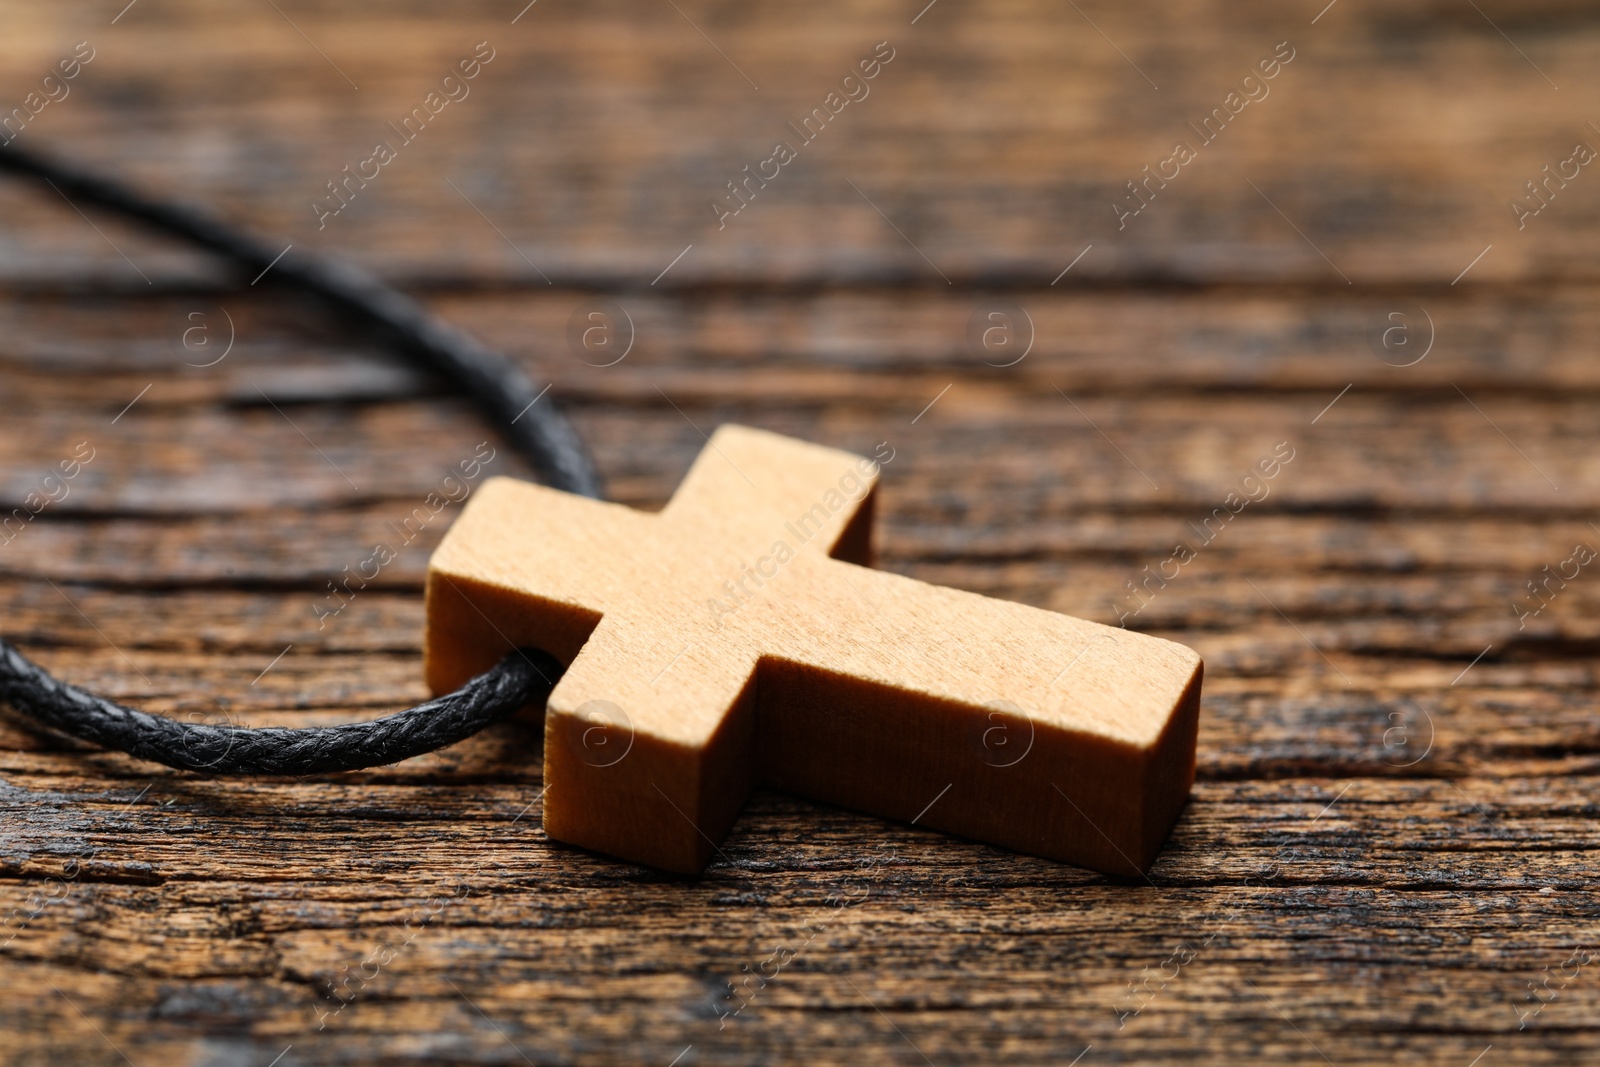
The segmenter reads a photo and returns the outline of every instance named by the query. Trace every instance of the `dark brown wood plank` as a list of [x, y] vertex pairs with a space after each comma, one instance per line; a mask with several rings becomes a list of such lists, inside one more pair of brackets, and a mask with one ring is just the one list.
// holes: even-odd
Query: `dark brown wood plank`
[[[1117, 279], [1357, 281], [1446, 284], [1491, 243], [1472, 280], [1595, 276], [1590, 248], [1600, 213], [1586, 170], [1520, 230], [1509, 202], [1593, 132], [1583, 100], [1593, 91], [1596, 30], [1584, 6], [1571, 0], [1484, 11], [1421, 0], [1371, 10], [1349, 3], [1325, 15], [1272, 4], [1169, 4], [1156, 11], [1001, 2], [932, 9], [895, 2], [667, 7], [546, 1], [512, 24], [516, 4], [475, 3], [441, 14], [417, 8], [371, 16], [308, 3], [219, 11], [202, 4], [148, 0], [113, 26], [91, 5], [58, 5], [22, 20], [6, 44], [10, 96], [19, 99], [80, 39], [98, 49], [64, 102], [46, 107], [23, 135], [173, 188], [304, 246], [335, 249], [406, 276], [584, 280], [643, 288], [689, 243], [697, 247], [671, 274], [672, 284], [883, 279], [942, 286], [940, 275], [1046, 284], [1089, 242], [1097, 245], [1074, 276]], [[0, 205], [17, 223], [1, 267], [17, 279], [94, 277], [142, 287], [137, 272], [68, 209], [0, 187]], [[883, 40], [896, 57], [742, 213], [720, 229], [709, 202], [809, 114]], [[497, 56], [409, 145], [390, 131], [482, 40]], [[398, 156], [321, 230], [311, 202], [381, 139], [397, 142]], [[1210, 145], [1194, 129], [1283, 41], [1294, 58]], [[1183, 139], [1198, 157], [1121, 229], [1112, 206]], [[106, 228], [147, 276], [192, 274], [192, 267]], [[932, 261], [924, 261], [848, 183], [854, 182]], [[517, 244], [510, 248], [473, 205]]]
[[[1196, 790], [1149, 880], [1118, 880], [762, 790], [703, 879], [672, 879], [548, 841], [539, 828], [541, 724], [527, 713], [443, 752], [353, 775], [241, 782], [181, 774], [0, 722], [0, 1060], [21, 1063], [933, 1063], [1566, 1064], [1593, 1059], [1599, 1039], [1594, 967], [1600, 591], [1585, 568], [1520, 628], [1512, 605], [1580, 542], [1598, 547], [1595, 201], [1587, 167], [1519, 232], [1508, 201], [1589, 129], [1598, 23], [1580, 4], [1212, 5], [661, 5], [518, 3], [359, 12], [315, 3], [234, 7], [144, 0], [124, 14], [74, 3], [12, 13], [0, 47], [0, 105], [19, 100], [75, 41], [91, 39], [97, 57], [23, 136], [267, 231], [374, 267], [548, 381], [594, 447], [614, 498], [651, 509], [666, 500], [713, 424], [733, 419], [861, 451], [887, 440], [881, 564], [914, 576], [1112, 622], [1146, 567], [1158, 567], [1278, 440], [1295, 460], [1131, 620], [1201, 650], [1208, 664]], [[11, 512], [81, 440], [97, 450], [65, 496], [0, 544], [0, 631], [68, 679], [156, 712], [264, 725], [352, 722], [420, 699], [421, 574], [454, 507], [430, 520], [381, 577], [324, 626], [314, 610], [329, 581], [394, 530], [489, 433], [460, 402], [319, 311], [119, 225], [0, 181], [0, 515]], [[863, 100], [722, 231], [706, 201], [881, 39], [897, 53]], [[498, 51], [479, 79], [342, 213], [317, 231], [309, 199], [482, 39]], [[1122, 231], [1109, 203], [1283, 39], [1297, 58]], [[636, 341], [622, 364], [592, 367], [567, 345], [568, 320], [601, 299], [626, 309]], [[1012, 367], [972, 343], [970, 325], [997, 304], [1024, 309], [1033, 347]], [[527, 476], [503, 450], [489, 471]], [[197, 320], [213, 347], [182, 345]]]
[[[675, 883], [545, 842], [537, 830], [538, 723], [515, 721], [446, 752], [345, 779], [257, 784], [204, 782], [4, 726], [1, 769], [11, 791], [0, 911], [31, 915], [40, 894], [69, 894], [30, 918], [7, 948], [32, 991], [55, 984], [122, 1048], [194, 1050], [196, 1034], [231, 1018], [250, 1028], [239, 1054], [300, 1049], [321, 1060], [410, 1055], [415, 1042], [491, 1059], [507, 1048], [451, 981], [532, 1056], [595, 1063], [694, 1048], [706, 1063], [805, 1054], [824, 1061], [915, 1056], [874, 1005], [934, 1060], [1070, 1058], [1087, 1045], [1157, 1061], [1215, 1051], [1264, 1063], [1408, 1057], [1444, 1063], [1481, 1037], [1535, 1062], [1560, 1062], [1585, 1040], [1581, 983], [1533, 1017], [1526, 987], [1586, 941], [1595, 755], [1590, 587], [1574, 581], [1521, 638], [1508, 605], [1526, 579], [1584, 537], [1585, 469], [1560, 466], [1583, 409], [1557, 381], [1582, 380], [1559, 346], [1514, 346], [1544, 387], [1507, 389], [1513, 375], [1495, 365], [1478, 380], [1504, 429], [1569, 483], [1567, 499], [1545, 492], [1473, 409], [1362, 354], [1348, 362], [1363, 384], [1310, 428], [1340, 378], [1287, 354], [1248, 390], [1242, 358], [1181, 382], [1113, 381], [1112, 330], [1097, 381], [1076, 380], [1083, 414], [1133, 448], [1164, 485], [1154, 490], [1045, 387], [1074, 380], [1071, 353], [1040, 354], [1009, 375], [905, 356], [928, 396], [957, 381], [887, 471], [884, 564], [918, 576], [1109, 619], [1111, 596], [1212, 504], [1279, 426], [1308, 443], [1274, 489], [1141, 614], [1141, 625], [1198, 646], [1210, 666], [1197, 794], [1148, 885], [1129, 885], [764, 792], [705, 880]], [[95, 376], [53, 381], [22, 338], [0, 372], [37, 415], [12, 422], [11, 453], [47, 464], [43, 427], [107, 425], [116, 401], [155, 379], [95, 482], [5, 546], [7, 627], [64, 675], [150, 708], [261, 724], [349, 721], [419, 698], [420, 573], [436, 527], [326, 630], [309, 609], [318, 585], [428, 488], [435, 441], [472, 439], [471, 415], [372, 360], [267, 339], [198, 379], [156, 351], [169, 307], [129, 304], [134, 366], [102, 338]], [[693, 337], [764, 313], [713, 304], [693, 311], [639, 370], [575, 374], [570, 401], [637, 504], [658, 505], [694, 452], [693, 431], [648, 383], [665, 381], [690, 419], [746, 418], [849, 444], [912, 416], [904, 375], [769, 365], [727, 341], [721, 367], [689, 359]], [[900, 863], [723, 1031], [711, 998], [786, 939], [886, 841]], [[242, 389], [281, 356], [352, 389], [341, 405], [290, 407], [303, 426], [331, 428], [369, 488], [353, 490]], [[29, 991], [12, 1011], [55, 1041], [98, 1057], [71, 1006]], [[351, 977], [428, 899], [469, 888], [368, 984]], [[524, 303], [513, 294], [445, 301], [463, 320], [514, 321]], [[962, 301], [884, 298], [861, 321], [909, 322]], [[1194, 298], [1166, 302], [1172, 313], [1252, 324], [1257, 298], [1241, 293], [1231, 314]], [[1312, 295], [1269, 299], [1337, 318]]]

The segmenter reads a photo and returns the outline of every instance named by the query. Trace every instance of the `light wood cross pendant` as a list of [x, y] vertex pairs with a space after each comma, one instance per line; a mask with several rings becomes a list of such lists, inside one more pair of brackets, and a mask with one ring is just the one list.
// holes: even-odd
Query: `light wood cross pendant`
[[426, 674], [433, 691], [448, 692], [520, 645], [547, 649], [570, 666], [548, 699], [545, 722], [543, 821], [550, 837], [656, 867], [695, 874], [709, 861], [757, 781], [817, 799], [1115, 873], [1136, 874], [1149, 868], [1192, 786], [1202, 664], [1194, 650], [1164, 640], [869, 568], [876, 465], [858, 456], [747, 428], [726, 425], [716, 432], [663, 512], [650, 514], [504, 478], [486, 481], [436, 551], [427, 576]]

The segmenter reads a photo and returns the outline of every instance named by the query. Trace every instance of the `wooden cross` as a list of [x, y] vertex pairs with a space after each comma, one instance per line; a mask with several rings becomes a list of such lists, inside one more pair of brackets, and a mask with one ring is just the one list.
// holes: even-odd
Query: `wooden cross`
[[518, 645], [547, 649], [570, 666], [548, 699], [545, 722], [543, 822], [550, 837], [653, 866], [691, 874], [704, 869], [758, 780], [812, 798], [1114, 873], [1140, 874], [1152, 863], [1192, 786], [1202, 664], [1194, 650], [1167, 641], [869, 568], [876, 465], [855, 455], [746, 428], [726, 425], [715, 433], [664, 510], [654, 515], [500, 477], [484, 483], [434, 554], [427, 577], [426, 675], [434, 692], [450, 691]]

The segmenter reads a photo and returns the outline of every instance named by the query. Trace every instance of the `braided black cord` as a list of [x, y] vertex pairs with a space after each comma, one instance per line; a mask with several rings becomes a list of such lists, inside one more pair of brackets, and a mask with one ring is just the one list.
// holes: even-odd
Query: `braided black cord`
[[509, 652], [500, 663], [450, 694], [378, 720], [321, 728], [255, 728], [183, 722], [130, 709], [58, 680], [0, 638], [0, 701], [63, 733], [183, 770], [240, 775], [307, 775], [389, 764], [458, 742], [547, 694], [562, 668], [558, 660], [538, 649]]
[[[387, 764], [452, 744], [546, 695], [564, 669], [557, 659], [538, 649], [516, 650], [457, 691], [382, 719], [328, 728], [251, 728], [175, 721], [119, 705], [57, 680], [0, 637], [0, 701], [62, 733], [176, 768], [218, 774], [305, 775]], [[598, 499], [602, 496], [598, 473], [574, 430], [552, 402], [530, 407], [539, 394], [513, 362], [431, 315], [414, 301], [354, 267], [307, 255], [285, 254], [185, 205], [153, 200], [108, 180], [9, 146], [0, 146], [0, 168], [45, 182], [73, 203], [104, 208], [215, 253], [249, 273], [267, 272], [271, 281], [314, 295], [377, 330], [422, 365], [457, 383], [551, 486]]]
[[153, 200], [109, 180], [8, 146], [0, 146], [0, 168], [47, 182], [72, 203], [101, 207], [230, 259], [251, 276], [267, 271], [264, 280], [312, 294], [379, 331], [422, 365], [459, 384], [519, 452], [530, 460], [548, 485], [597, 499], [604, 496], [597, 470], [570, 424], [551, 401], [529, 407], [540, 393], [513, 363], [463, 332], [434, 317], [414, 301], [354, 266], [267, 245], [185, 205]]

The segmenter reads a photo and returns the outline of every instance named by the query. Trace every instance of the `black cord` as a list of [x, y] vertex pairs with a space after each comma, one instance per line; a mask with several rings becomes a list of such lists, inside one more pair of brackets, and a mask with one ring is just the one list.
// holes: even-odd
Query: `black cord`
[[530, 380], [508, 359], [433, 316], [411, 299], [353, 266], [269, 246], [185, 205], [153, 200], [104, 178], [9, 147], [0, 147], [0, 167], [47, 183], [74, 205], [88, 204], [114, 212], [215, 253], [254, 275], [266, 271], [266, 279], [313, 295], [378, 330], [425, 367], [460, 385], [517, 450], [532, 462], [547, 483], [557, 488], [597, 499], [603, 496], [599, 475], [574, 430], [552, 402], [529, 407], [539, 395]]
[[509, 652], [498, 665], [447, 695], [375, 721], [320, 728], [253, 728], [177, 721], [122, 706], [58, 680], [0, 639], [0, 701], [63, 733], [172, 767], [215, 774], [309, 775], [388, 764], [449, 745], [472, 735], [546, 693], [562, 670], [560, 662], [538, 649]]
[[[294, 252], [284, 253], [185, 205], [155, 200], [105, 178], [8, 146], [0, 146], [0, 168], [47, 183], [72, 204], [103, 208], [213, 252], [251, 275], [265, 272], [272, 283], [311, 294], [376, 331], [423, 366], [457, 384], [551, 486], [594, 498], [603, 497], [598, 472], [574, 430], [552, 401], [534, 405], [540, 393], [513, 362], [432, 315], [414, 301], [353, 266]], [[455, 692], [379, 720], [329, 728], [247, 728], [175, 721], [121, 706], [57, 680], [0, 637], [0, 701], [63, 733], [176, 768], [220, 774], [314, 774], [387, 764], [457, 742], [547, 693], [564, 668], [548, 653], [532, 649], [515, 651]]]

